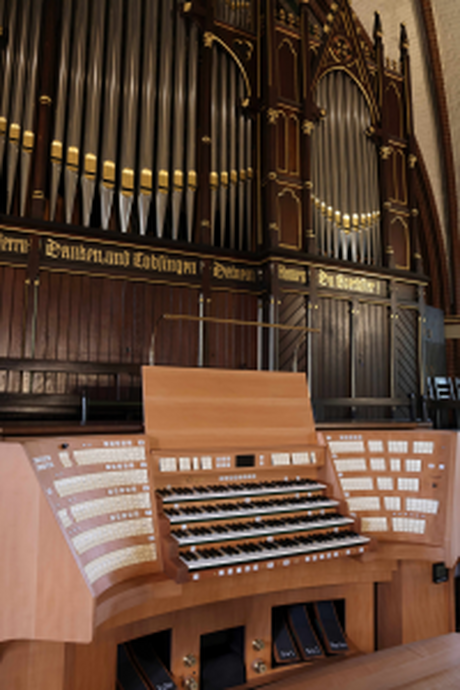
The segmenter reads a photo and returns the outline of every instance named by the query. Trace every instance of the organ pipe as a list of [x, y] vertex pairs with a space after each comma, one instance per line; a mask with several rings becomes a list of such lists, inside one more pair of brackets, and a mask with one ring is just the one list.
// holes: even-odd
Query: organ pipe
[[57, 91], [54, 127], [54, 138], [51, 144], [51, 172], [50, 195], [50, 219], [54, 220], [58, 190], [62, 169], [63, 141], [64, 141], [65, 121], [67, 90], [69, 71], [68, 67], [70, 47], [71, 24], [72, 14], [72, 0], [62, 0], [61, 42], [60, 49]]
[[160, 66], [159, 83], [159, 118], [158, 127], [161, 134], [158, 141], [157, 160], [157, 191], [156, 195], [157, 209], [157, 235], [162, 238], [169, 194], [169, 157], [170, 135], [171, 103], [172, 61], [173, 56], [172, 49], [172, 31], [173, 9], [172, 0], [163, 0], [162, 7], [161, 32]]
[[158, 16], [159, 2], [147, 2], [145, 8], [143, 52], [143, 79], [141, 97], [141, 126], [139, 159], [140, 181], [140, 188], [138, 200], [139, 222], [140, 235], [146, 235], [149, 213], [152, 201], [153, 183], [153, 165], [155, 122], [155, 108], [157, 92], [157, 52]]
[[236, 139], [237, 129], [237, 118], [236, 107], [237, 103], [236, 94], [236, 64], [231, 60], [229, 67], [229, 126], [228, 130], [229, 136], [229, 166], [230, 170], [229, 189], [229, 212], [230, 234], [230, 247], [235, 249], [235, 231], [236, 213], [237, 187], [238, 175], [236, 165], [236, 149], [237, 143]]
[[174, 240], [178, 240], [180, 215], [184, 188], [183, 159], [184, 134], [185, 130], [184, 123], [186, 100], [186, 35], [184, 19], [181, 15], [177, 14], [176, 21], [175, 59], [174, 100], [174, 121], [172, 162], [173, 172], [172, 213], [172, 236]]
[[30, 47], [25, 101], [24, 108], [23, 130], [21, 154], [21, 172], [20, 195], [19, 211], [21, 216], [25, 214], [26, 197], [30, 174], [31, 162], [35, 136], [33, 131], [38, 65], [38, 60], [41, 20], [42, 0], [33, 0], [30, 29]]
[[130, 0], [127, 18], [124, 78], [123, 85], [123, 103], [120, 164], [121, 174], [119, 197], [119, 206], [121, 229], [123, 233], [127, 233], [129, 224], [134, 194], [137, 120], [138, 110], [139, 70], [140, 63], [139, 56], [141, 21], [141, 0]]
[[229, 182], [228, 165], [227, 139], [228, 135], [228, 105], [227, 82], [227, 68], [228, 64], [227, 55], [221, 51], [220, 56], [220, 127], [219, 131], [220, 145], [220, 185], [219, 189], [220, 193], [220, 243], [222, 247], [225, 241], [227, 209], [228, 187]]
[[321, 249], [327, 256], [368, 263], [377, 261], [380, 249], [379, 234], [379, 216], [378, 209], [379, 199], [376, 152], [373, 143], [367, 138], [365, 133], [371, 121], [367, 105], [357, 87], [349, 77], [340, 71], [334, 71], [325, 76], [317, 86], [317, 104], [326, 109], [326, 118], [320, 122], [314, 135], [312, 150], [312, 169], [315, 210], [314, 220]]
[[[239, 207], [238, 205], [239, 215], [238, 225], [239, 233], [239, 249], [243, 249], [245, 242], [245, 204], [246, 176], [247, 164], [246, 160], [247, 152], [246, 148], [245, 117], [244, 110], [240, 108], [238, 128], [239, 128], [238, 137], [239, 157], [239, 182], [238, 186], [239, 198]], [[239, 80], [239, 84], [240, 104], [243, 100], [244, 96], [244, 86], [242, 77], [240, 75]]]
[[67, 149], [65, 175], [65, 214], [67, 223], [71, 223], [78, 178], [80, 153], [80, 144], [83, 110], [83, 102], [85, 78], [86, 46], [86, 39], [88, 12], [88, 0], [79, 0], [76, 7], [72, 54], [67, 134]]
[[210, 174], [211, 214], [211, 243], [215, 245], [215, 225], [216, 217], [217, 197], [219, 182], [219, 176], [217, 171], [218, 147], [218, 97], [217, 93], [218, 75], [218, 50], [214, 44], [212, 51], [212, 66], [211, 89], [211, 169]]
[[101, 214], [101, 225], [104, 230], [108, 229], [111, 213], [116, 176], [116, 156], [118, 115], [120, 87], [119, 82], [121, 55], [122, 21], [123, 0], [110, 0], [109, 5], [108, 32], [104, 93], [104, 105], [102, 129], [102, 169], [100, 186]]
[[24, 0], [21, 8], [22, 20], [19, 31], [18, 53], [13, 84], [13, 90], [8, 138], [7, 183], [7, 212], [10, 213], [18, 159], [24, 101], [24, 87], [26, 76], [28, 52], [28, 32], [29, 26], [31, 5], [30, 0]]
[[8, 123], [11, 95], [11, 85], [15, 63], [16, 47], [16, 32], [17, 10], [17, 3], [14, 2], [10, 4], [8, 22], [8, 32], [10, 37], [6, 46], [3, 73], [2, 95], [0, 109], [0, 173], [3, 172], [3, 162], [8, 129]]
[[197, 88], [198, 66], [198, 34], [196, 25], [192, 24], [190, 28], [189, 43], [188, 70], [188, 106], [187, 129], [187, 147], [186, 158], [187, 180], [186, 206], [187, 226], [187, 238], [190, 243], [192, 240], [192, 231], [193, 225], [195, 197], [197, 186], [196, 159], [196, 136], [197, 128], [196, 124], [197, 116]]
[[95, 191], [97, 168], [97, 159], [102, 89], [102, 69], [104, 34], [105, 0], [99, 0], [93, 3], [91, 11], [90, 36], [86, 93], [86, 105], [83, 152], [83, 173], [81, 178], [83, 209], [83, 225], [89, 226]]

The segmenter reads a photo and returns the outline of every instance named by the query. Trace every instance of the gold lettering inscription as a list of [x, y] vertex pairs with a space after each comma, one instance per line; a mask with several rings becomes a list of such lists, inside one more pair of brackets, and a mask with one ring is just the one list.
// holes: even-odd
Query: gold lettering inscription
[[304, 284], [306, 284], [306, 273], [303, 268], [293, 267], [288, 267], [282, 264], [278, 265], [278, 276], [280, 280], [282, 280]]
[[198, 274], [198, 261], [193, 259], [178, 257], [172, 257], [165, 254], [156, 254], [152, 252], [126, 249], [122, 250], [110, 248], [89, 246], [82, 243], [71, 243], [61, 242], [49, 237], [44, 242], [45, 258], [67, 262], [76, 262], [109, 267], [130, 268], [144, 272], [173, 274], [178, 276]]
[[233, 280], [243, 282], [256, 282], [256, 272], [254, 268], [237, 266], [230, 264], [223, 264], [216, 261], [213, 263], [212, 276], [218, 280]]
[[14, 237], [0, 233], [0, 252], [16, 254], [27, 254], [29, 250], [29, 240], [25, 238], [19, 237]]
[[362, 276], [356, 276], [339, 273], [331, 273], [323, 270], [319, 270], [318, 275], [318, 286], [321, 287], [354, 292], [378, 295], [380, 292], [380, 285], [378, 281]]

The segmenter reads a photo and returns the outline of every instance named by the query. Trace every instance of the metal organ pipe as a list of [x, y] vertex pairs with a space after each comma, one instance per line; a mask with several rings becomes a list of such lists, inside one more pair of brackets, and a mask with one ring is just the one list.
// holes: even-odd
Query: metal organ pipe
[[315, 209], [314, 218], [315, 227], [321, 249], [326, 255], [370, 263], [380, 260], [379, 223], [379, 198], [376, 149], [365, 133], [370, 124], [370, 114], [364, 98], [355, 83], [344, 73], [337, 70], [327, 74], [317, 86], [316, 98], [318, 105], [326, 110], [326, 118], [320, 122], [314, 135], [312, 151], [312, 171]]
[[7, 179], [7, 211], [9, 214], [11, 206], [19, 152], [19, 148], [21, 136], [21, 129], [24, 101], [24, 87], [26, 75], [28, 54], [27, 47], [28, 30], [29, 26], [31, 5], [30, 0], [23, 0], [21, 11], [22, 17], [19, 33], [18, 54], [14, 80], [12, 88], [13, 90], [8, 138]]
[[63, 146], [65, 126], [65, 118], [69, 69], [68, 65], [69, 61], [72, 8], [72, 0], [62, 0], [61, 42], [59, 64], [57, 91], [54, 126], [54, 138], [51, 144], [51, 172], [50, 195], [50, 219], [54, 220], [58, 190], [62, 169], [62, 164]]
[[88, 10], [88, 0], [79, 0], [76, 5], [71, 68], [70, 89], [67, 132], [67, 149], [65, 175], [65, 215], [67, 223], [71, 223], [78, 179], [80, 155], [80, 145], [83, 109], [83, 102], [85, 79], [86, 45]]
[[153, 166], [155, 123], [155, 109], [157, 90], [157, 54], [158, 16], [159, 2], [147, 2], [145, 6], [143, 51], [143, 77], [141, 94], [139, 168], [140, 186], [138, 199], [139, 229], [141, 235], [145, 235], [147, 231], [148, 219], [152, 200], [153, 184]]
[[230, 187], [229, 202], [230, 245], [231, 248], [235, 248], [235, 230], [236, 216], [237, 186], [238, 176], [236, 164], [236, 150], [237, 116], [236, 109], [237, 105], [236, 90], [236, 64], [231, 60], [229, 67], [230, 86], [229, 91], [229, 143], [230, 155], [229, 160], [230, 176], [229, 183]]
[[[238, 118], [238, 149], [239, 171], [238, 196], [238, 227], [239, 243], [238, 248], [243, 250], [245, 242], [245, 235], [244, 231], [245, 225], [245, 202], [246, 182], [247, 178], [246, 173], [247, 165], [246, 134], [245, 117], [243, 109], [241, 107]], [[244, 95], [244, 86], [242, 77], [240, 75], [239, 80], [239, 88], [240, 102], [242, 102]]]
[[175, 57], [174, 108], [173, 152], [172, 156], [173, 178], [172, 207], [172, 236], [173, 240], [178, 240], [180, 216], [184, 186], [184, 177], [183, 168], [184, 154], [183, 150], [184, 142], [184, 121], [186, 102], [185, 82], [186, 78], [186, 31], [183, 17], [178, 13], [176, 19]]
[[23, 130], [21, 154], [21, 176], [19, 209], [20, 215], [24, 215], [25, 211], [26, 201], [35, 136], [33, 130], [36, 95], [39, 45], [41, 22], [42, 0], [34, 0], [32, 8], [30, 27], [30, 49], [29, 53], [25, 103], [24, 104]]
[[123, 0], [110, 0], [109, 6], [107, 52], [106, 59], [104, 95], [104, 103], [102, 129], [102, 166], [101, 181], [99, 186], [101, 206], [101, 225], [104, 230], [108, 230], [111, 214], [116, 176], [116, 165], [117, 131], [120, 85], [121, 44], [123, 13]]
[[212, 49], [212, 65], [211, 88], [211, 167], [209, 185], [210, 185], [211, 205], [211, 242], [215, 245], [215, 231], [216, 217], [217, 197], [219, 182], [219, 176], [217, 170], [218, 148], [218, 98], [217, 94], [218, 74], [218, 51], [215, 44]]
[[3, 162], [8, 129], [8, 123], [11, 93], [11, 84], [14, 68], [16, 47], [15, 43], [17, 12], [17, 3], [14, 2], [9, 5], [9, 15], [7, 21], [8, 32], [10, 37], [6, 45], [3, 72], [2, 94], [0, 108], [0, 173], [3, 173]]
[[137, 119], [138, 113], [139, 72], [140, 64], [140, 53], [139, 49], [141, 32], [141, 0], [130, 0], [127, 24], [123, 94], [123, 104], [120, 165], [121, 171], [121, 181], [119, 195], [119, 204], [121, 231], [125, 234], [128, 230], [134, 193]]
[[229, 181], [227, 144], [228, 136], [228, 104], [227, 81], [228, 61], [225, 53], [220, 52], [220, 126], [219, 130], [220, 170], [220, 246], [224, 246], [225, 242], [226, 227], [228, 188]]
[[156, 167], [157, 171], [157, 191], [156, 195], [157, 207], [157, 233], [158, 237], [163, 237], [165, 219], [169, 194], [169, 160], [171, 105], [172, 69], [172, 61], [173, 55], [172, 48], [173, 4], [172, 0], [163, 0], [162, 7], [161, 32], [160, 63], [158, 92], [159, 96], [159, 120], [158, 124], [159, 132]]
[[91, 11], [90, 34], [86, 94], [86, 106], [84, 130], [83, 157], [83, 171], [81, 179], [83, 210], [83, 225], [89, 226], [95, 191], [97, 168], [97, 158], [99, 134], [101, 100], [102, 92], [102, 68], [104, 36], [105, 0], [99, 0], [93, 3]]
[[197, 87], [198, 69], [198, 33], [196, 25], [192, 24], [190, 28], [189, 41], [188, 72], [188, 106], [187, 129], [187, 145], [186, 158], [187, 180], [186, 206], [187, 238], [190, 243], [192, 240], [192, 233], [194, 213], [195, 194], [197, 187], [196, 156]]

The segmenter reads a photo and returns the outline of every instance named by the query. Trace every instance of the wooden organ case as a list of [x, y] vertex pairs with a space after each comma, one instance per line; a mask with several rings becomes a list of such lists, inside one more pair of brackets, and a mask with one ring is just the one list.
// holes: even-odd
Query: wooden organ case
[[[1, 623], [0, 685], [17, 689], [115, 689], [117, 682], [125, 689], [150, 675], [152, 687], [218, 688], [261, 684], [330, 654], [374, 651], [375, 625], [382, 646], [450, 631], [452, 581], [437, 586], [430, 582], [431, 562], [444, 561], [451, 568], [459, 551], [453, 497], [457, 480], [457, 434], [430, 432], [367, 432], [360, 435], [316, 434], [305, 379], [302, 374], [151, 367], [144, 369], [145, 435], [102, 435], [8, 440], [1, 444], [0, 520], [3, 561], [0, 569]], [[390, 477], [402, 506], [388, 505]], [[427, 597], [422, 611], [416, 596]]]

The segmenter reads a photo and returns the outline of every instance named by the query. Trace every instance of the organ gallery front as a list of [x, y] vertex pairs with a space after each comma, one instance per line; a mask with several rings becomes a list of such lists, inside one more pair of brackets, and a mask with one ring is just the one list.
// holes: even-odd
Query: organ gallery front
[[[449, 633], [455, 629], [454, 573], [460, 551], [456, 499], [460, 478], [458, 433], [431, 429], [423, 399], [437, 349], [433, 332], [437, 309], [455, 315], [456, 280], [443, 247], [445, 240], [422, 151], [415, 136], [409, 35], [405, 26], [384, 26], [377, 12], [371, 36], [347, 0], [97, 0], [5, 0], [0, 3], [1, 34], [0, 131], [0, 527], [0, 686], [17, 690], [137, 690], [141, 688], [206, 690], [263, 685], [312, 670], [356, 655]], [[385, 33], [398, 34], [398, 54], [386, 55]], [[455, 362], [455, 348], [449, 343], [446, 363]]]

